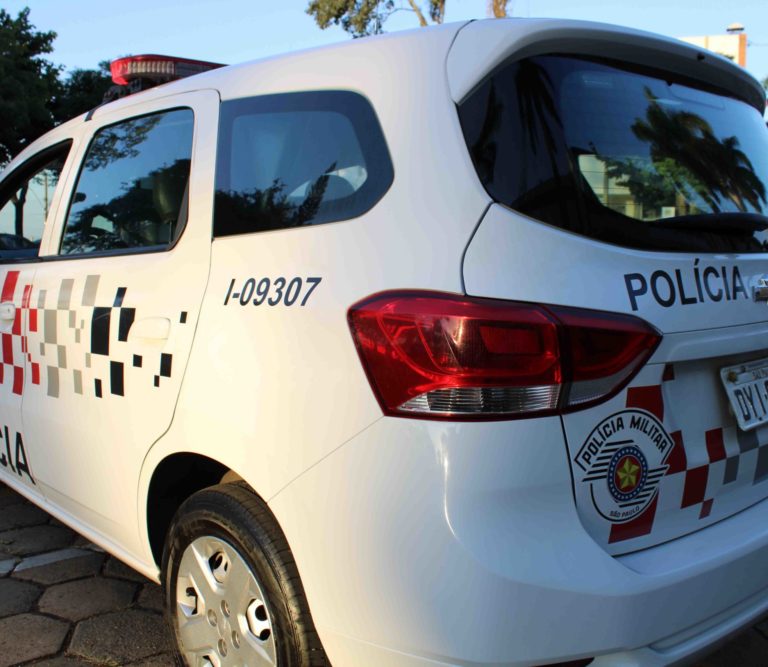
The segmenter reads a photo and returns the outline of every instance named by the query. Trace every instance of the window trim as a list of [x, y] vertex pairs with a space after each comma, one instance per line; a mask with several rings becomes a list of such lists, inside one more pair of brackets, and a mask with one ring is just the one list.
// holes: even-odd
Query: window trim
[[[124, 117], [96, 128], [93, 132], [81, 156], [77, 174], [72, 184], [66, 209], [62, 222], [55, 254], [43, 256], [44, 261], [51, 261], [85, 259], [95, 257], [106, 257], [145, 254], [153, 254], [172, 251], [179, 243], [187, 227], [189, 216], [189, 188], [192, 178], [195, 143], [197, 132], [197, 115], [194, 108], [188, 105], [179, 105], [171, 107], [148, 111], [140, 114]], [[121, 248], [103, 251], [62, 254], [61, 250], [67, 225], [79, 182], [83, 172], [88, 154], [99, 133], [112, 127], [134, 120], [182, 110], [186, 110], [192, 112], [192, 133], [190, 155], [190, 173], [180, 207], [180, 213], [184, 212], [184, 220], [177, 220], [177, 229], [170, 243], [128, 248]]]
[[[0, 202], [7, 204], [11, 194], [21, 182], [27, 180], [43, 166], [61, 153], [64, 166], [71, 155], [74, 142], [73, 138], [67, 138], [43, 149], [20, 164], [4, 177], [0, 186]], [[43, 237], [41, 237], [41, 244], [33, 255], [14, 257], [3, 257], [2, 252], [13, 252], [0, 250], [0, 264], [40, 262], [41, 257], [40, 253]], [[44, 223], [44, 232], [51, 214], [51, 209]], [[60, 179], [57, 187], [63, 183]], [[65, 173], [64, 167], [60, 176]]]

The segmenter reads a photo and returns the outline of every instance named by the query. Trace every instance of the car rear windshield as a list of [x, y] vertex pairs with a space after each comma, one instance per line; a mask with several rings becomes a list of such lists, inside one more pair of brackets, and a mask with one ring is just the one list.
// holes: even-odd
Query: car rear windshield
[[766, 252], [768, 244], [768, 130], [759, 111], [742, 101], [667, 74], [609, 61], [560, 56], [541, 56], [509, 63], [493, 73], [459, 105], [460, 122], [477, 171], [488, 193], [497, 201], [532, 218], [602, 241], [637, 249], [694, 252]]

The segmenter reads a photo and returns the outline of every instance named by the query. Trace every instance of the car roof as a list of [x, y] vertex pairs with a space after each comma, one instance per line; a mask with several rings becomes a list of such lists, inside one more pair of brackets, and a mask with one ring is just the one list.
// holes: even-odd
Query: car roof
[[460, 31], [451, 49], [447, 65], [449, 82], [453, 99], [458, 102], [472, 90], [487, 74], [507, 60], [546, 54], [576, 55], [612, 59], [658, 69], [672, 71], [725, 91], [745, 101], [762, 113], [765, 108], [765, 92], [759, 82], [745, 69], [720, 55], [677, 39], [635, 29], [597, 22], [555, 19], [493, 19], [473, 22]]
[[365, 92], [366, 80], [370, 84], [377, 79], [389, 81], [403, 77], [401, 71], [393, 71], [392, 54], [413, 53], [415, 67], [444, 62], [454, 37], [467, 22], [458, 22], [380, 35], [285, 53], [227, 66], [164, 84], [111, 101], [63, 123], [28, 145], [0, 173], [1, 179], [28, 156], [76, 133], [87, 119], [97, 119], [132, 106], [189, 92], [207, 89], [216, 90], [223, 100], [245, 96], [302, 90], [341, 88]]

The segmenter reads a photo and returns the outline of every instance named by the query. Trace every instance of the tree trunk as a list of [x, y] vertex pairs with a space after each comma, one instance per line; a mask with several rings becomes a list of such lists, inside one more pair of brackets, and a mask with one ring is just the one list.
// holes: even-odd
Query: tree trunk
[[496, 18], [503, 18], [507, 17], [507, 8], [510, 0], [489, 0], [489, 12]]
[[408, 0], [410, 5], [412, 9], [415, 13], [419, 21], [420, 27], [426, 27], [428, 24], [424, 15], [415, 0]]

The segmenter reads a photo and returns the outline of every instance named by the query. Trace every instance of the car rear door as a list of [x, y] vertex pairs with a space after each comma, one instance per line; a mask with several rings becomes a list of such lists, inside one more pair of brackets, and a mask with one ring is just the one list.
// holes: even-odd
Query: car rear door
[[216, 91], [204, 90], [136, 104], [118, 103], [114, 110], [107, 105], [88, 122], [79, 168], [72, 171], [69, 200], [63, 203], [56, 230], [51, 235], [31, 293], [28, 333], [30, 355], [39, 372], [27, 379], [28, 400], [23, 411], [29, 441], [39, 453], [36, 472], [48, 498], [108, 537], [128, 546], [136, 537], [137, 480], [144, 455], [171, 424], [207, 279], [210, 254], [214, 156], [219, 99]]
[[[567, 56], [558, 51], [511, 58], [459, 100], [459, 114], [476, 171], [496, 203], [491, 206], [468, 247], [464, 264], [465, 291], [472, 295], [631, 315], [653, 326], [662, 338], [649, 362], [627, 384], [620, 374], [595, 381], [582, 404], [561, 402], [562, 421], [578, 510], [586, 530], [610, 553], [619, 554], [662, 543], [727, 517], [768, 497], [768, 313], [766, 304], [768, 201], [768, 134], [755, 95], [740, 88], [743, 75], [734, 68], [729, 82], [716, 67], [693, 74], [686, 63], [697, 54], [676, 53], [676, 46], [631, 37], [635, 50], [604, 28], [598, 53], [595, 34], [569, 34], [578, 53]], [[583, 338], [579, 358], [597, 369], [610, 346], [605, 338]], [[577, 367], [564, 382], [563, 395], [576, 392], [577, 375], [591, 370]], [[613, 361], [618, 363], [624, 350], [616, 349]], [[659, 56], [667, 48], [668, 63]]]

